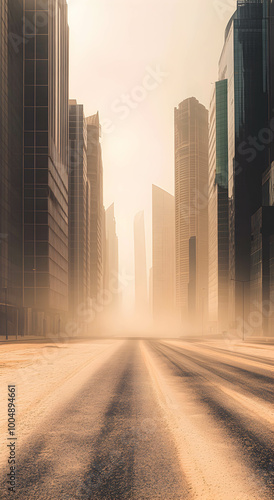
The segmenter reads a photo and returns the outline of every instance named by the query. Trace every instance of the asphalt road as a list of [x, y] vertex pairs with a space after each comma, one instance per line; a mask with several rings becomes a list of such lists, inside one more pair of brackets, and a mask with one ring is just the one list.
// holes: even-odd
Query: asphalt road
[[230, 351], [216, 346], [186, 344], [178, 342], [128, 340], [124, 342], [115, 354], [84, 382], [75, 394], [63, 403], [61, 399], [46, 417], [40, 427], [23, 446], [18, 445], [16, 481], [16, 493], [7, 495], [6, 470], [2, 470], [0, 497], [27, 500], [95, 500], [99, 499], [174, 500], [198, 498], [202, 500], [269, 500], [274, 498], [274, 479], [273, 390], [274, 360], [255, 350]]

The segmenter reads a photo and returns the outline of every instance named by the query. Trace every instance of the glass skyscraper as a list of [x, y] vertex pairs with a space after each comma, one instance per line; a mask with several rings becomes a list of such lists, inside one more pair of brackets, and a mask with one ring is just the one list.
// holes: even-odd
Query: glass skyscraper
[[23, 234], [24, 244], [23, 303], [25, 310], [25, 329], [27, 333], [44, 334], [48, 332], [57, 333], [60, 329], [60, 317], [68, 311], [68, 163], [69, 153], [68, 130], [68, 54], [69, 38], [66, 0], [25, 0], [23, 21], [24, 51], [24, 171], [23, 185], [24, 193], [24, 219]]
[[0, 4], [0, 65], [1, 69], [0, 88], [0, 304], [0, 325], [2, 333], [16, 333], [18, 324], [21, 332], [21, 318], [20, 313], [22, 305], [22, 180], [23, 176], [22, 167], [22, 130], [23, 108], [23, 50], [22, 35], [23, 1], [2, 0]]
[[229, 252], [228, 205], [228, 130], [227, 107], [227, 80], [216, 82], [211, 102], [209, 116], [210, 116], [209, 137], [209, 324], [212, 331], [219, 331], [227, 329], [228, 321], [228, 311], [227, 307], [228, 301]]
[[230, 294], [230, 309], [231, 327], [236, 326], [237, 318], [242, 317], [242, 293], [243, 281], [246, 282], [246, 295], [248, 299], [251, 263], [251, 216], [262, 206], [262, 174], [270, 168], [270, 151], [269, 128], [272, 97], [272, 85], [271, 81], [273, 74], [270, 48], [272, 36], [271, 26], [273, 22], [272, 15], [272, 3], [268, 0], [242, 0], [237, 2], [237, 9], [228, 24], [225, 34], [225, 41], [219, 64], [219, 79], [228, 81], [228, 184], [229, 206], [229, 272]]
[[70, 146], [69, 169], [69, 312], [71, 317], [78, 321], [78, 310], [79, 306], [86, 307], [90, 296], [90, 184], [87, 177], [87, 126], [84, 112], [83, 105], [78, 105], [76, 101], [71, 100], [69, 103], [69, 142]]
[[103, 288], [104, 273], [103, 269], [104, 251], [104, 217], [103, 194], [103, 169], [101, 143], [101, 129], [98, 112], [96, 114], [87, 118], [87, 173], [91, 188], [90, 201], [90, 253], [91, 257], [90, 272], [90, 290], [91, 298], [96, 301]]

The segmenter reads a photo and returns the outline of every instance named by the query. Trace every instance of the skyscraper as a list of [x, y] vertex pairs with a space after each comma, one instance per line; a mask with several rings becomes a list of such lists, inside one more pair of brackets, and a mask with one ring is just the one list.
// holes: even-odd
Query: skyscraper
[[18, 39], [22, 40], [23, 10], [23, 2], [19, 0], [15, 2], [2, 0], [0, 4], [0, 66], [1, 70], [0, 87], [0, 304], [0, 322], [1, 332], [14, 334], [17, 330], [17, 317], [20, 323], [19, 313], [22, 306], [22, 183], [23, 174], [22, 169], [22, 133], [23, 111], [23, 46], [22, 41], [18, 44]]
[[215, 332], [228, 329], [228, 300], [229, 278], [229, 236], [228, 213], [228, 132], [227, 109], [227, 80], [223, 80], [215, 84], [210, 106], [209, 153], [209, 263], [209, 325], [211, 330]]
[[103, 234], [104, 220], [103, 191], [103, 172], [102, 155], [100, 138], [101, 132], [100, 130], [99, 113], [87, 118], [87, 168], [88, 178], [91, 187], [90, 200], [90, 253], [91, 257], [90, 268], [90, 293], [93, 300], [97, 300], [98, 294], [103, 290], [103, 250], [104, 238]]
[[176, 303], [183, 322], [190, 323], [195, 327], [201, 329], [205, 323], [207, 312], [208, 282], [208, 110], [193, 97], [182, 102], [175, 110], [175, 224], [176, 246]]
[[[246, 315], [249, 311], [249, 294], [251, 271], [251, 218], [263, 204], [269, 204], [269, 189], [268, 182], [273, 150], [270, 126], [270, 121], [273, 111], [273, 86], [272, 82], [273, 74], [273, 3], [268, 0], [242, 0], [237, 2], [237, 9], [228, 24], [225, 33], [225, 41], [219, 64], [219, 80], [228, 80], [228, 185], [229, 207], [229, 269], [230, 291], [229, 295], [231, 326], [236, 327], [238, 319], [242, 317], [242, 290], [245, 285]], [[266, 184], [262, 190], [263, 178]]]
[[134, 224], [134, 239], [135, 261], [135, 300], [136, 312], [139, 314], [148, 313], [148, 295], [147, 272], [146, 247], [145, 238], [145, 233], [144, 212], [142, 211], [135, 215]]
[[152, 278], [152, 293], [153, 315], [155, 320], [170, 319], [175, 314], [175, 201], [173, 195], [154, 185], [152, 187], [152, 229], [153, 233]]
[[87, 306], [88, 299], [90, 295], [90, 184], [87, 177], [87, 126], [83, 106], [76, 103], [78, 102], [72, 99], [69, 103], [69, 143], [70, 147], [69, 170], [69, 310], [72, 317], [77, 318], [77, 310], [80, 305]]
[[23, 30], [24, 42], [24, 178], [23, 182], [24, 202], [24, 244], [23, 303], [25, 310], [25, 332], [38, 334], [60, 332], [61, 318], [68, 310], [68, 161], [69, 154], [68, 119], [68, 54], [69, 40], [67, 6], [66, 0], [53, 0], [49, 2], [42, 0], [33, 1], [24, 2]]
[[106, 211], [106, 260], [105, 267], [106, 275], [105, 286], [106, 290], [112, 294], [112, 304], [117, 306], [119, 285], [118, 282], [118, 272], [119, 268], [118, 257], [118, 239], [116, 231], [116, 222], [114, 212], [114, 202]]

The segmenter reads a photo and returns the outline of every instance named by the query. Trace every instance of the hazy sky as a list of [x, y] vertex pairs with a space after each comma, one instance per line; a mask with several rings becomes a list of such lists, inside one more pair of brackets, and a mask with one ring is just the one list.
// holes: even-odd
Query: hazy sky
[[[175, 107], [184, 99], [194, 96], [208, 108], [212, 85], [217, 77], [217, 66], [223, 43], [225, 27], [236, 6], [235, 0], [68, 0], [70, 33], [70, 97], [77, 99], [78, 103], [84, 104], [86, 116], [99, 111], [103, 130], [102, 140], [104, 171], [104, 201], [106, 208], [114, 201], [119, 243], [120, 269], [133, 274], [134, 263], [133, 246], [133, 218], [138, 211], [145, 210], [148, 262], [151, 267], [151, 199], [152, 183], [174, 193], [173, 115]], [[132, 287], [128, 287], [128, 295], [132, 295]]]

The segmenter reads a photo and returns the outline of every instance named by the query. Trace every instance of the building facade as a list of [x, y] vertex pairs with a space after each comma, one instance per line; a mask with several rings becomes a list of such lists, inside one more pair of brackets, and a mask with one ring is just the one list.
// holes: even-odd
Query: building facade
[[227, 25], [225, 36], [225, 41], [219, 64], [219, 80], [228, 79], [228, 166], [229, 226], [229, 276], [230, 280], [229, 297], [229, 315], [231, 319], [230, 328], [236, 327], [239, 320], [242, 316], [242, 288], [245, 281], [245, 320], [250, 311], [249, 293], [250, 289], [251, 263], [251, 219], [263, 204], [262, 187], [263, 177], [270, 168], [272, 151], [273, 147], [270, 127], [272, 110], [273, 74], [273, 56], [272, 52], [273, 28], [273, 6], [270, 0], [246, 0], [237, 2], [237, 9]]
[[252, 216], [251, 227], [251, 269], [250, 292], [250, 307], [251, 311], [249, 324], [247, 326], [249, 335], [256, 336], [273, 336], [274, 308], [273, 296], [274, 286], [273, 264], [274, 258], [274, 206], [262, 207]]
[[67, 7], [66, 0], [55, 0], [48, 2], [37, 0], [24, 2], [23, 28], [24, 44], [24, 115], [23, 132], [24, 136], [23, 181], [24, 224], [23, 229], [24, 248], [23, 257], [23, 303], [25, 314], [25, 333], [47, 334], [47, 332], [59, 333], [61, 328], [61, 320], [68, 310], [68, 180], [69, 144], [68, 123], [69, 39]]
[[7, 0], [3, 0], [0, 5], [0, 57], [1, 63], [0, 98], [0, 227], [0, 324], [2, 333], [11, 334], [22, 332], [21, 318], [22, 302], [22, 210], [23, 205], [22, 198], [23, 159], [22, 153], [23, 93], [23, 44], [17, 40], [22, 40], [23, 4], [21, 0], [14, 2]]
[[152, 307], [154, 320], [169, 319], [173, 319], [175, 312], [175, 200], [173, 195], [154, 185], [152, 185], [152, 268], [151, 272], [152, 280]]
[[101, 143], [101, 132], [99, 118], [99, 113], [87, 118], [87, 173], [91, 188], [90, 197], [90, 285], [90, 298], [96, 301], [103, 288], [104, 274], [103, 266], [104, 256], [104, 217], [103, 194], [103, 169]]
[[111, 303], [110, 305], [112, 309], [116, 308], [118, 304], [119, 300], [119, 267], [118, 244], [118, 239], [116, 229], [116, 224], [114, 208], [114, 203], [106, 210], [105, 227], [106, 234], [105, 255], [105, 284], [104, 288], [110, 295], [111, 299]]
[[229, 229], [228, 218], [229, 214], [228, 209], [228, 131], [227, 108], [227, 80], [216, 82], [210, 106], [209, 121], [209, 204], [208, 212], [209, 220], [208, 230], [209, 234], [209, 260], [208, 313], [210, 331], [215, 332], [227, 330], [228, 326], [228, 307], [229, 273]]
[[180, 103], [178, 108], [175, 108], [175, 226], [176, 248], [176, 306], [183, 322], [188, 326], [201, 330], [206, 322], [208, 295], [208, 110], [193, 97]]
[[69, 164], [69, 311], [71, 316], [77, 320], [79, 306], [86, 307], [90, 296], [90, 184], [87, 177], [87, 128], [83, 105], [78, 105], [76, 101], [71, 100], [69, 103], [69, 145], [70, 149]]

